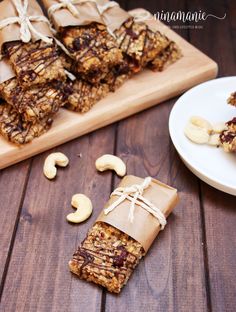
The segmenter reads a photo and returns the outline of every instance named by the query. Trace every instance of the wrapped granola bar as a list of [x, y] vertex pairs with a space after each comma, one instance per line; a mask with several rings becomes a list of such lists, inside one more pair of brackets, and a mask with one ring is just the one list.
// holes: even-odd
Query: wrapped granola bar
[[54, 115], [65, 102], [66, 100], [66, 85], [62, 82], [54, 82], [47, 84], [35, 86], [28, 89], [23, 89], [19, 83], [12, 68], [7, 60], [3, 59], [0, 63], [0, 98], [4, 99], [0, 104], [0, 133], [11, 142], [17, 144], [25, 144], [49, 130], [52, 124]]
[[[56, 45], [53, 43], [52, 34], [49, 27], [48, 22], [36, 0], [28, 0], [28, 6], [19, 0], [5, 0], [0, 3], [0, 47], [1, 53], [7, 57], [12, 65], [19, 82], [23, 87], [27, 88], [33, 85], [46, 83], [53, 80], [60, 80], [65, 79], [65, 73], [62, 65], [60, 61]], [[20, 16], [19, 5], [21, 10], [26, 10], [25, 13], [29, 19], [28, 25]]]
[[[179, 49], [175, 44], [175, 49], [174, 51], [172, 42], [164, 35], [159, 32], [158, 29], [154, 29], [147, 19], [147, 21], [136, 21], [136, 19], [118, 6], [114, 6], [102, 12], [102, 16], [107, 26], [115, 35], [117, 44], [124, 54], [128, 61], [131, 69], [134, 73], [137, 73], [149, 64], [153, 64], [149, 68], [156, 70], [162, 70], [167, 65], [177, 60], [182, 55]], [[103, 5], [110, 2], [107, 0], [98, 0], [99, 5]], [[151, 63], [154, 61], [154, 64]], [[150, 18], [151, 20], [151, 13]]]
[[48, 11], [50, 17], [54, 26], [57, 30], [58, 37], [66, 49], [69, 55], [74, 60], [73, 64], [72, 73], [81, 75], [80, 77], [94, 84], [98, 83], [109, 73], [110, 69], [123, 61], [123, 55], [112, 35], [108, 31], [101, 17], [96, 3], [92, 2], [83, 2], [76, 4], [72, 4], [73, 11], [69, 6], [60, 6], [60, 2], [55, 0], [44, 0], [43, 2]]
[[161, 229], [164, 229], [166, 222], [166, 218], [171, 212], [178, 201], [177, 190], [170, 187], [154, 179], [149, 178], [143, 179], [133, 176], [126, 176], [122, 181], [119, 187], [112, 193], [109, 201], [99, 216], [95, 224], [89, 231], [86, 237], [78, 248], [69, 264], [70, 270], [81, 278], [95, 283], [107, 288], [110, 292], [119, 293], [123, 287], [127, 282], [139, 261], [145, 255]]

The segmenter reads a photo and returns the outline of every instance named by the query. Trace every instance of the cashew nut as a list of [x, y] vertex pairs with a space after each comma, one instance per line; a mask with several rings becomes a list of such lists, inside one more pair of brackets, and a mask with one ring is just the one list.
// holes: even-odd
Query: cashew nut
[[219, 146], [220, 144], [220, 135], [218, 134], [214, 134], [212, 135], [211, 135], [209, 139], [208, 144], [214, 146]]
[[185, 128], [184, 132], [187, 137], [193, 142], [199, 144], [203, 144], [208, 143], [209, 137], [208, 130], [205, 128], [200, 127], [193, 124], [189, 122]]
[[69, 160], [63, 153], [57, 152], [58, 153], [53, 153], [51, 154], [45, 159], [43, 171], [45, 176], [49, 179], [53, 179], [56, 177], [57, 171], [56, 165], [60, 166], [61, 167], [65, 167], [69, 164]]
[[214, 124], [213, 125], [213, 132], [216, 133], [220, 134], [222, 131], [227, 130], [227, 127], [225, 123], [221, 122], [218, 123]]
[[88, 219], [92, 213], [93, 209], [92, 203], [90, 199], [86, 196], [82, 194], [74, 194], [71, 201], [71, 205], [75, 208], [77, 208], [76, 212], [68, 214], [67, 216], [67, 220], [70, 222], [75, 223], [80, 223]]
[[118, 157], [113, 155], [106, 154], [97, 159], [95, 164], [98, 171], [102, 172], [109, 169], [114, 170], [117, 174], [118, 176], [122, 177], [126, 175], [126, 166], [124, 162]]
[[191, 123], [196, 126], [201, 128], [206, 129], [209, 134], [211, 133], [213, 128], [211, 124], [205, 119], [201, 117], [197, 116], [192, 116], [190, 119], [190, 123]]

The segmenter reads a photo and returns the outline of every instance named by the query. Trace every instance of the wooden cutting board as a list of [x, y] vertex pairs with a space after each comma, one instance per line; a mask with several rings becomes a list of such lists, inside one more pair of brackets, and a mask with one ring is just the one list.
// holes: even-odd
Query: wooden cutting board
[[[160, 73], [155, 73], [149, 70], [147, 70], [135, 76], [124, 84], [121, 88], [114, 93], [109, 94], [106, 98], [101, 101], [94, 106], [91, 111], [83, 115], [63, 109], [59, 112], [50, 131], [28, 144], [19, 147], [9, 143], [1, 137], [0, 140], [0, 169], [4, 168], [18, 162], [49, 149], [117, 121], [155, 105], [182, 93], [188, 89], [200, 83], [216, 77], [218, 70], [217, 64], [166, 26], [158, 21], [151, 21], [157, 25], [159, 30], [177, 43], [181, 48], [183, 55], [181, 59]], [[136, 9], [135, 12], [143, 12], [143, 9]]]

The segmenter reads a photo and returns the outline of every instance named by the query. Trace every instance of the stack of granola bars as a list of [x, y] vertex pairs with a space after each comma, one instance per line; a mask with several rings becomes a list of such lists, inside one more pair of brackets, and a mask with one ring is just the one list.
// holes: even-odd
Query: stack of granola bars
[[[169, 64], [180, 58], [181, 53], [177, 45], [159, 32], [150, 28], [147, 23], [138, 21], [118, 6], [112, 7], [107, 10], [101, 11], [98, 4], [107, 5], [108, 0], [102, 0], [97, 3], [84, 2], [75, 6], [80, 14], [78, 18], [73, 15], [68, 7], [57, 10], [50, 17], [52, 23], [56, 30], [56, 40], [49, 44], [41, 40], [31, 40], [25, 43], [20, 40], [16, 40], [4, 42], [1, 47], [4, 60], [12, 67], [14, 74], [12, 78], [0, 82], [0, 95], [1, 99], [0, 112], [0, 133], [11, 142], [18, 144], [26, 143], [50, 129], [55, 114], [63, 106], [70, 110], [85, 113], [97, 102], [109, 93], [117, 90], [125, 81], [145, 68], [149, 68], [155, 71], [162, 71]], [[4, 3], [12, 7], [15, 0], [5, 0], [0, 5], [5, 8]], [[46, 9], [50, 9], [52, 5], [52, 0], [43, 0]], [[116, 24], [115, 28], [110, 27], [111, 19]], [[120, 16], [123, 16], [122, 23], [116, 23]], [[35, 6], [35, 0], [30, 0], [29, 5]], [[0, 30], [0, 34], [7, 31], [7, 27]], [[68, 75], [68, 71], [74, 75], [74, 79], [70, 79], [73, 75]], [[61, 18], [64, 14], [70, 18]], [[87, 15], [84, 23], [83, 14]]]
[[7, 44], [5, 46], [5, 56], [14, 69], [15, 77], [1, 83], [0, 88], [1, 95], [3, 102], [0, 106], [0, 130], [3, 136], [7, 138], [10, 142], [21, 144], [26, 143], [48, 130], [52, 123], [54, 115], [65, 102], [65, 97], [63, 91], [63, 85], [66, 75], [57, 51], [55, 44], [49, 45], [41, 41], [25, 43], [20, 42]]

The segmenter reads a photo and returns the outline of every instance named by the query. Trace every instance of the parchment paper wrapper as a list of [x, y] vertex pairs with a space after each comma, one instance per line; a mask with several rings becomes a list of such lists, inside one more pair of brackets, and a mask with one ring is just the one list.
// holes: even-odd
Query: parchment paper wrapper
[[[83, 2], [85, 3], [75, 4], [73, 5], [78, 8], [79, 13], [79, 17], [75, 17], [67, 8], [63, 8], [56, 11], [52, 14], [52, 22], [57, 31], [60, 31], [60, 28], [63, 28], [69, 26], [79, 26], [91, 24], [92, 22], [96, 22], [101, 24], [105, 24], [104, 23], [97, 9], [96, 3], [90, 2]], [[48, 10], [51, 5], [59, 3], [59, 1], [55, 0], [43, 0], [43, 4], [47, 10]]]
[[[107, 9], [102, 15], [102, 17], [106, 26], [113, 32], [121, 27], [122, 24], [131, 17], [133, 16], [119, 6], [114, 6], [114, 7]], [[142, 13], [146, 11], [146, 13], [150, 14], [150, 19], [144, 19], [143, 22], [148, 25], [148, 26], [151, 30], [155, 31], [159, 30], [160, 26], [158, 25], [154, 19], [154, 17], [149, 11], [142, 9]], [[97, 0], [98, 5], [102, 5], [105, 3], [110, 2], [107, 0]]]
[[[118, 5], [108, 9], [102, 14], [102, 18], [103, 18], [105, 24], [112, 32], [119, 28], [125, 21], [131, 17], [131, 15], [119, 6]], [[102, 6], [103, 5], [109, 2], [108, 0], [97, 0], [97, 3]]]
[[[0, 51], [2, 51], [2, 47], [4, 43], [13, 41], [17, 41], [21, 40], [20, 35], [20, 25], [17, 23], [4, 27], [1, 31], [0, 29]], [[0, 21], [10, 17], [17, 17], [18, 15], [14, 5], [11, 1], [12, 0], [5, 0], [1, 2], [0, 3]], [[31, 16], [39, 16], [44, 15], [39, 5], [36, 1], [37, 0], [28, 0], [29, 3], [28, 8], [28, 15]], [[31, 22], [37, 31], [48, 37], [52, 37], [52, 34], [48, 25], [44, 22]], [[32, 41], [35, 41], [39, 39], [40, 38], [38, 38], [32, 34]]]
[[4, 59], [0, 61], [0, 84], [14, 77], [15, 77], [15, 73], [12, 67], [9, 63], [8, 60]]
[[[152, 215], [140, 206], [135, 205], [134, 220], [132, 224], [128, 219], [128, 216], [131, 203], [129, 200], [126, 200], [118, 206], [106, 216], [102, 210], [96, 222], [101, 221], [113, 226], [114, 227], [127, 234], [141, 244], [146, 252], [147, 252], [160, 230], [160, 224], [157, 218]], [[170, 214], [178, 202], [177, 190], [154, 179], [152, 179], [151, 185], [144, 191], [143, 196], [151, 202], [162, 211], [166, 218]], [[125, 176], [118, 187], [125, 187], [143, 183], [144, 179], [133, 176]], [[109, 207], [112, 203], [118, 199], [118, 196], [112, 196], [106, 205], [105, 208]]]

